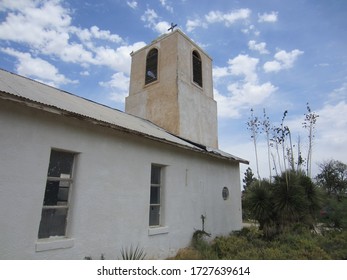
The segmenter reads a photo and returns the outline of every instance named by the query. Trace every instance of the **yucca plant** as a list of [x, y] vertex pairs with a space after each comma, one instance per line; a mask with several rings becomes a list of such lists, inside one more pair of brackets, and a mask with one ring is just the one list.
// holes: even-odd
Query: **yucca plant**
[[143, 248], [139, 248], [139, 245], [137, 245], [135, 250], [131, 244], [130, 248], [125, 248], [127, 249], [122, 248], [121, 251], [122, 259], [125, 260], [144, 260], [146, 256], [146, 254]]

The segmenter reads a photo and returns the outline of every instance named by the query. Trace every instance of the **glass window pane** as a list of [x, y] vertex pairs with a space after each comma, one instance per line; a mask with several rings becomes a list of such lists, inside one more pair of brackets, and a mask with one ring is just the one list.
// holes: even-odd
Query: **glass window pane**
[[66, 222], [68, 208], [63, 208], [61, 209], [43, 209], [42, 212], [41, 220], [39, 230], [38, 238], [47, 238], [51, 236], [65, 236]]
[[150, 200], [150, 204], [160, 204], [160, 187], [151, 187]]
[[153, 166], [152, 164], [151, 175], [151, 184], [160, 184], [160, 175], [161, 167], [157, 166]]
[[74, 154], [71, 153], [52, 150], [51, 153], [49, 166], [48, 171], [48, 177], [65, 177], [69, 176], [71, 178], [72, 167], [73, 165]]
[[58, 203], [56, 204], [61, 205], [67, 205], [69, 192], [69, 188], [67, 187], [61, 187], [59, 188], [58, 197]]
[[58, 181], [47, 181], [43, 205], [47, 206], [52, 205], [67, 205], [69, 190], [70, 183], [65, 181], [64, 182]]
[[160, 206], [150, 206], [149, 223], [150, 226], [153, 226], [160, 225]]

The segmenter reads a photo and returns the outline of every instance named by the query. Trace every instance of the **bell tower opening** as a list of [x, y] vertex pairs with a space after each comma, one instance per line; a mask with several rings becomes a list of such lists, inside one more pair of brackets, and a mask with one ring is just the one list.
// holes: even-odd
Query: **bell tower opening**
[[146, 62], [145, 82], [146, 85], [152, 82], [157, 80], [158, 68], [158, 51], [156, 48], [152, 48], [147, 55]]
[[201, 87], [202, 87], [202, 67], [201, 58], [199, 54], [195, 49], [192, 53], [192, 57], [193, 75], [193, 81], [198, 85]]

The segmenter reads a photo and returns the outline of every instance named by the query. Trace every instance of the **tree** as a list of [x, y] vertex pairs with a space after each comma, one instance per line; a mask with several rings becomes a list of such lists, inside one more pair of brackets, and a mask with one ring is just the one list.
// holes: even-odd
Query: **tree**
[[243, 185], [243, 189], [246, 190], [247, 190], [256, 179], [255, 180], [254, 175], [252, 169], [249, 167], [248, 167], [245, 172], [244, 175], [244, 179], [242, 180], [244, 184]]
[[319, 165], [320, 169], [320, 173], [316, 177], [317, 182], [319, 186], [323, 188], [330, 197], [333, 197], [339, 200], [344, 196], [346, 196], [347, 186], [347, 165], [339, 161], [335, 160], [331, 160], [322, 163]]

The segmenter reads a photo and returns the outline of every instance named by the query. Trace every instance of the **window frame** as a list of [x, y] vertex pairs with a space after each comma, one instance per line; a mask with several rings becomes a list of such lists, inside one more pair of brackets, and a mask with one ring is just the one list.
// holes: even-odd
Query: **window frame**
[[[151, 48], [148, 52], [146, 57], [145, 74], [145, 85], [151, 84], [152, 83], [158, 80], [158, 73], [159, 51], [157, 48]], [[148, 71], [149, 72], [153, 73], [155, 77], [152, 77], [148, 75]]]
[[[76, 161], [76, 157], [77, 153], [69, 151], [57, 149], [52, 148], [50, 154], [45, 188], [44, 199], [42, 206], [41, 217], [39, 225], [38, 236], [38, 240], [42, 240], [47, 239], [54, 237], [59, 238], [66, 238], [67, 236], [68, 221], [70, 209], [70, 205], [71, 195], [73, 187], [74, 177], [74, 172]], [[53, 153], [63, 153], [71, 157], [71, 162], [68, 164], [71, 164], [70, 171], [69, 169], [70, 174], [64, 173], [60, 173], [60, 177], [53, 176], [49, 176], [49, 173], [52, 167], [51, 164], [55, 164], [52, 161], [52, 157]], [[66, 210], [64, 221], [64, 229], [57, 228], [52, 231], [52, 225], [49, 225], [48, 221], [43, 220], [44, 211], [48, 210]], [[58, 189], [58, 193], [61, 189], [68, 188], [66, 200], [59, 200], [59, 195], [57, 192], [56, 197], [57, 200], [55, 204], [46, 203], [45, 201], [47, 193], [48, 184], [54, 182], [59, 182]], [[47, 227], [49, 232], [62, 232], [62, 234], [55, 234], [53, 235], [50, 233], [48, 235], [43, 231], [44, 227]]]
[[[152, 164], [151, 167], [151, 172], [150, 191], [149, 212], [149, 227], [153, 228], [154, 227], [161, 227], [163, 222], [163, 196], [164, 198], [163, 189], [163, 170], [164, 166], [156, 164]], [[153, 182], [152, 180], [154, 167], [159, 169], [159, 181], [157, 182]], [[154, 211], [150, 208], [153, 207], [159, 208], [157, 216], [154, 220], [154, 221], [158, 220], [158, 223], [154, 223], [151, 219], [152, 217], [151, 212]], [[158, 199], [154, 204], [152, 201], [152, 194], [153, 196], [152, 189], [156, 188], [157, 193], [159, 193], [158, 198]]]
[[193, 50], [192, 53], [192, 80], [194, 84], [202, 88], [203, 86], [202, 64], [202, 59], [200, 54], [197, 50]]

